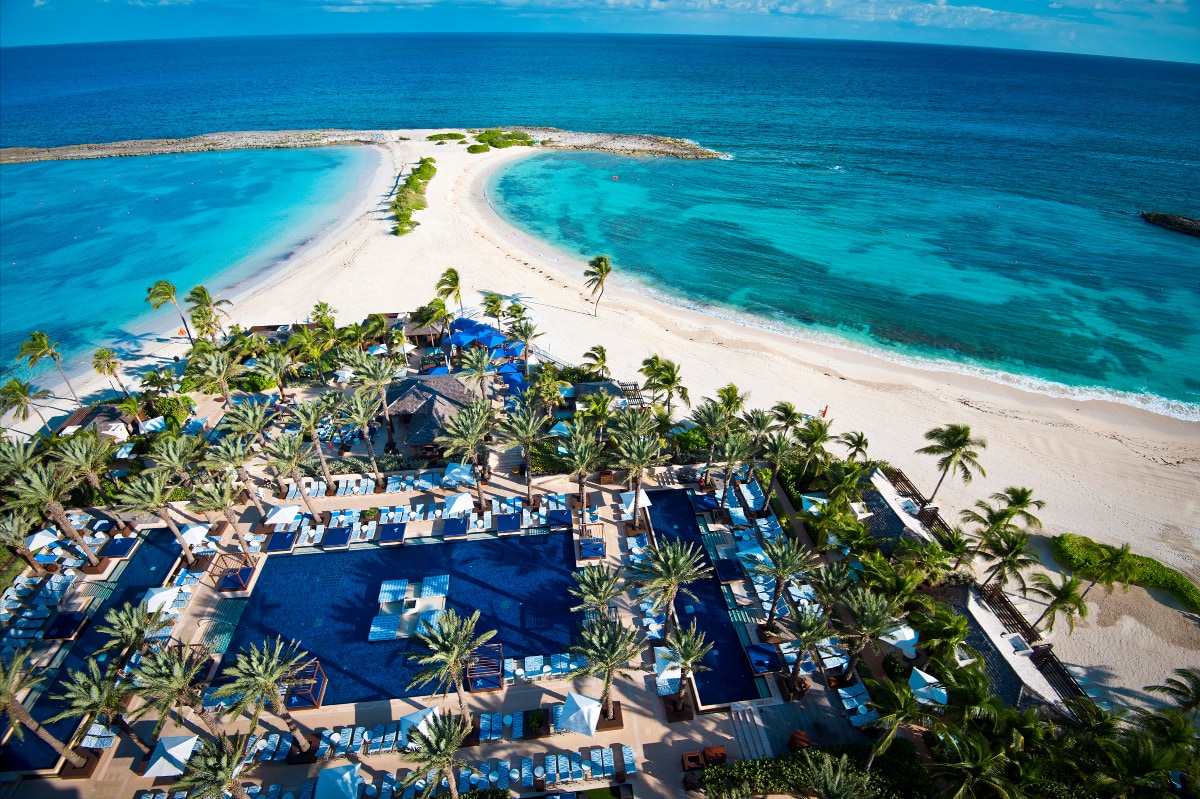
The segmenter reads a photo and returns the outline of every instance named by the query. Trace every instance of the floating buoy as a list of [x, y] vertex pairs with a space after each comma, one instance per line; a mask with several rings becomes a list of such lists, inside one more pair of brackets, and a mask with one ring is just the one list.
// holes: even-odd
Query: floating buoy
[[619, 180], [619, 176], [617, 175], [613, 175], [611, 179], [614, 181], [615, 181]]

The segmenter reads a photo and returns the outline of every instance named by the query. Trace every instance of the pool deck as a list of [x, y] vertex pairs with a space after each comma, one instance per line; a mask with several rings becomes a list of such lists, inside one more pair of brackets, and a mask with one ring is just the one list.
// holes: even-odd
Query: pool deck
[[[782, 753], [791, 730], [805, 728], [817, 746], [865, 740], [850, 725], [818, 674], [805, 700], [784, 706], [772, 677], [769, 698], [734, 705], [732, 709], [699, 715], [692, 721], [668, 724], [654, 683], [652, 650], [648, 644], [633, 681], [616, 680], [612, 697], [623, 704], [624, 728], [590, 737], [571, 733], [530, 740], [494, 742], [464, 749], [461, 754], [469, 764], [493, 758], [516, 760], [537, 755], [619, 743], [633, 746], [638, 774], [628, 780], [637, 796], [684, 798], [680, 762], [683, 753], [714, 745], [725, 746], [730, 760]], [[24, 780], [10, 796], [16, 799], [33, 799], [49, 796], [88, 799], [134, 799], [157, 785], [135, 774], [140, 752], [124, 740], [103, 755], [97, 774], [88, 781]], [[558, 680], [520, 681], [500, 691], [467, 696], [472, 713], [528, 710], [563, 701], [568, 690], [597, 696], [599, 680]], [[366, 726], [393, 721], [426, 703], [456, 708], [453, 694], [445, 700], [426, 697], [325, 707], [295, 713], [295, 718], [306, 730], [354, 725]], [[603, 537], [606, 549], [605, 564], [613, 566], [626, 562], [625, 523], [618, 520], [621, 485], [587, 483], [587, 498], [600, 506], [600, 524], [590, 525], [586, 537]], [[318, 511], [386, 506], [444, 497], [453, 492], [439, 491], [428, 494], [386, 494], [321, 497], [310, 500]], [[295, 794], [300, 785], [332, 760], [310, 766], [273, 764], [246, 769], [244, 782], [266, 786], [278, 783]], [[192, 642], [201, 640], [203, 623], [221, 598], [205, 579], [176, 624], [177, 636]], [[363, 776], [378, 785], [384, 774], [406, 764], [401, 754], [359, 756], [338, 762], [362, 762]], [[498, 475], [485, 488], [485, 497], [524, 496], [524, 483]], [[577, 485], [563, 476], [534, 479], [534, 493], [576, 493]], [[638, 623], [635, 604], [626, 591], [614, 604], [623, 621]], [[264, 711], [259, 733], [285, 732], [283, 724], [272, 714]], [[170, 721], [163, 734], [197, 733], [203, 729], [190, 719], [183, 730]], [[242, 516], [241, 530], [248, 533], [258, 516], [252, 505]], [[433, 522], [410, 525], [417, 538], [432, 536]], [[226, 730], [247, 732], [249, 721], [245, 716], [228, 722]], [[237, 546], [231, 530], [227, 532], [219, 551], [237, 552]], [[136, 728], [148, 737], [154, 720], [138, 722]], [[606, 786], [608, 782], [576, 783], [580, 790]], [[711, 532], [725, 532], [720, 525], [709, 524]], [[269, 498], [266, 504], [286, 504]], [[368, 542], [354, 547], [376, 547]], [[653, 478], [644, 487], [655, 487]]]

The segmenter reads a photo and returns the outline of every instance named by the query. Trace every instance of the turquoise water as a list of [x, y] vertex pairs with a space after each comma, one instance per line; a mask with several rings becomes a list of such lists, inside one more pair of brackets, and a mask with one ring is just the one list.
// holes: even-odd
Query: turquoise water
[[62, 344], [63, 357], [77, 365], [86, 365], [94, 348], [111, 341], [123, 352], [139, 335], [160, 336], [179, 328], [178, 316], [171, 306], [152, 313], [144, 300], [147, 288], [159, 278], [176, 284], [181, 302], [188, 289], [201, 283], [220, 294], [287, 256], [337, 220], [378, 161], [370, 148], [346, 147], [297, 150], [238, 151], [6, 165], [0, 194], [0, 373], [25, 373], [13, 360], [20, 343], [32, 329], [42, 329]]
[[619, 273], [675, 301], [833, 343], [858, 347], [908, 362], [970, 372], [1049, 393], [1108, 397], [1177, 415], [1194, 416], [1200, 392], [1194, 366], [1200, 363], [1200, 283], [1200, 241], [1151, 227], [1131, 213], [1007, 189], [953, 184], [919, 175], [899, 176], [868, 167], [861, 156], [777, 162], [752, 145], [732, 160], [696, 161], [633, 159], [590, 153], [541, 154], [509, 164], [491, 176], [487, 196], [505, 220], [583, 260], [602, 251], [611, 254]]

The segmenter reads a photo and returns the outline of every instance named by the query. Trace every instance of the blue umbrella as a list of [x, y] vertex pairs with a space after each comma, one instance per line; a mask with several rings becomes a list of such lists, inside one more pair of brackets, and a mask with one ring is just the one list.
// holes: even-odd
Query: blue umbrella
[[500, 366], [497, 371], [501, 374], [520, 374], [521, 370], [521, 365], [514, 363], [505, 363]]
[[429, 374], [434, 375], [445, 375], [451, 373], [448, 367], [442, 366], [438, 366], [430, 370]]
[[475, 333], [470, 331], [460, 330], [452, 334], [449, 339], [451, 344], [458, 347], [464, 347], [468, 346], [476, 341], [477, 337]]
[[489, 328], [478, 333], [478, 340], [482, 345], [490, 348], [495, 347], [503, 346], [507, 340], [503, 335], [496, 331]]
[[525, 349], [525, 342], [521, 341], [511, 341], [503, 349], [506, 356], [511, 357], [518, 357], [522, 355]]

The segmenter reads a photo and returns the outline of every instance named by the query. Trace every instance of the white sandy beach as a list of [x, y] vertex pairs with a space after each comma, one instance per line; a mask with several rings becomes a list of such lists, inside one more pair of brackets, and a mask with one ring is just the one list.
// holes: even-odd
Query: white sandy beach
[[[871, 455], [891, 461], [928, 493], [938, 478], [933, 458], [915, 453], [927, 429], [951, 422], [967, 424], [989, 443], [981, 458], [988, 474], [967, 485], [948, 479], [937, 497], [946, 519], [954, 522], [959, 510], [1010, 485], [1030, 486], [1048, 504], [1040, 514], [1047, 534], [1072, 531], [1117, 545], [1129, 540], [1137, 553], [1154, 557], [1200, 580], [1200, 425], [1108, 402], [1051, 398], [961, 374], [918, 369], [855, 352], [816, 344], [663, 303], [622, 274], [619, 262], [596, 318], [581, 276], [585, 264], [533, 240], [501, 221], [487, 204], [483, 186], [492, 169], [531, 152], [523, 147], [470, 156], [462, 146], [424, 141], [427, 131], [402, 131], [411, 141], [385, 141], [383, 165], [351, 215], [261, 284], [234, 298], [233, 320], [245, 325], [304, 321], [316, 300], [330, 302], [340, 323], [360, 320], [369, 313], [412, 310], [432, 298], [437, 277], [449, 266], [459, 269], [468, 306], [487, 290], [520, 297], [545, 335], [537, 343], [567, 361], [577, 361], [593, 344], [604, 344], [615, 375], [634, 381], [642, 359], [656, 352], [679, 362], [694, 400], [731, 381], [749, 393], [752, 407], [791, 399], [803, 412], [818, 413], [828, 404], [836, 433], [861, 429], [869, 437]], [[1093, 617], [1071, 641], [1062, 630], [1053, 641], [1064, 661], [1104, 667], [1093, 682], [1110, 685], [1118, 703], [1134, 701], [1126, 692], [1163, 679], [1175, 667], [1200, 665], [1200, 623], [1136, 588], [1127, 595], [1092, 592]], [[393, 237], [384, 207], [397, 170], [427, 154], [437, 158], [438, 174], [428, 186], [428, 208], [415, 214], [420, 226], [406, 237]], [[153, 358], [172, 354], [172, 348], [161, 348], [130, 372], [141, 373]]]

